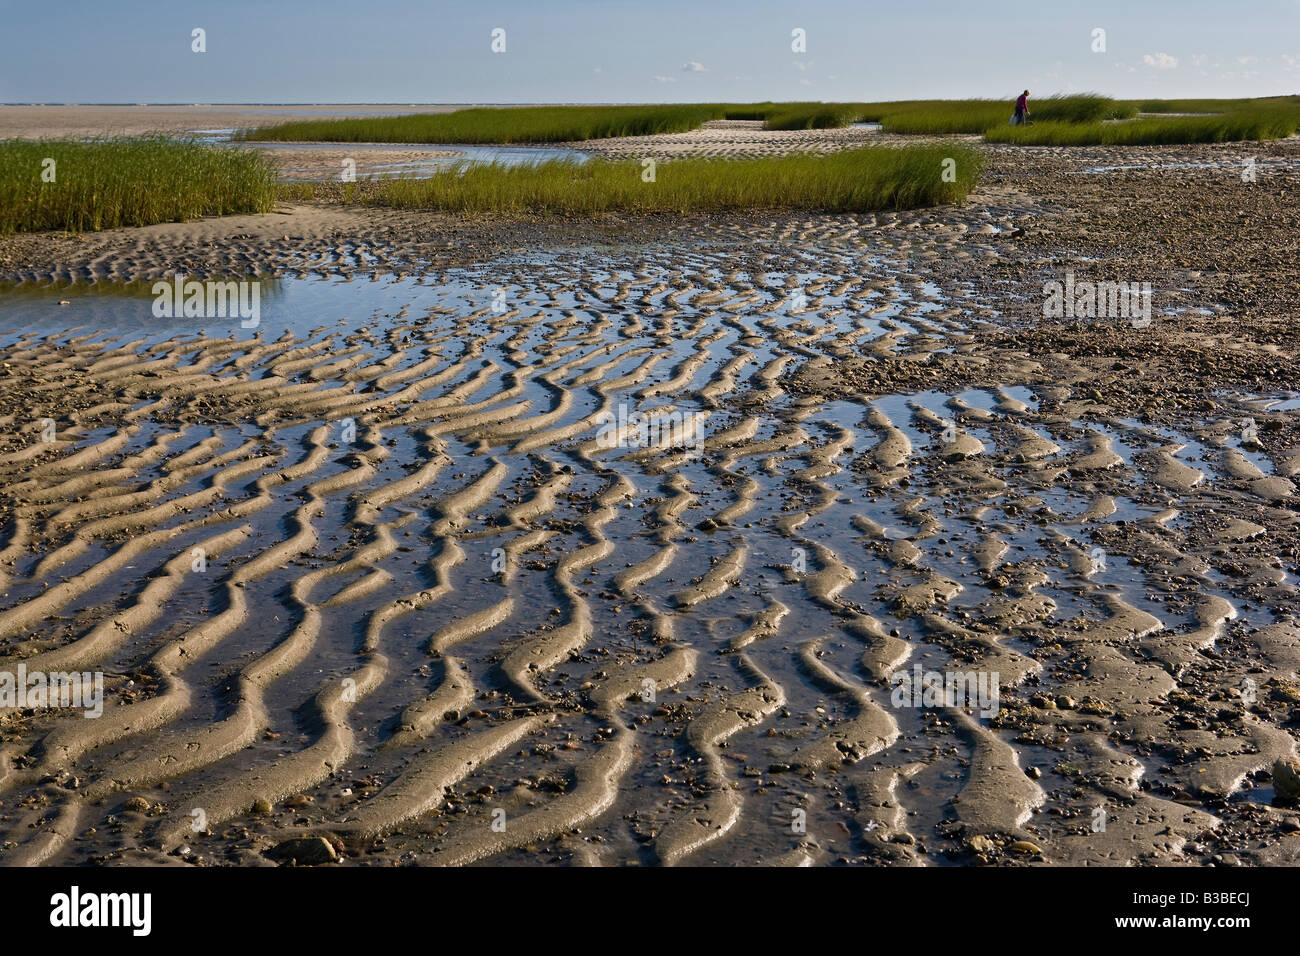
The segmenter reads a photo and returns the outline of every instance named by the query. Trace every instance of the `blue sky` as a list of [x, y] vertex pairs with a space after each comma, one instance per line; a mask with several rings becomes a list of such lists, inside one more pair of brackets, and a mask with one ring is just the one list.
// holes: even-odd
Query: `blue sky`
[[[0, 0], [0, 102], [360, 103], [652, 102], [796, 100], [878, 100], [923, 97], [1009, 96], [1028, 86], [1036, 93], [1094, 90], [1121, 97], [1265, 95], [1300, 92], [1300, 0], [1026, 2], [934, 0], [830, 0], [780, 3], [767, 0], [531, 0], [524, 2], [401, 0], [207, 0]], [[206, 31], [206, 53], [191, 52], [191, 30]], [[505, 29], [505, 53], [491, 52], [493, 28]], [[792, 52], [792, 29], [805, 30], [806, 52]], [[1092, 51], [1096, 28], [1105, 29], [1105, 52]]]

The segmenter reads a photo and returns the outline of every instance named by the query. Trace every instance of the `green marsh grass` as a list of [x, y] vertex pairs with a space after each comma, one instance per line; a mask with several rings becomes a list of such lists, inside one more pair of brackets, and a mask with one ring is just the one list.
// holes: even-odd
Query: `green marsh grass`
[[[126, 226], [139, 226], [211, 216], [272, 211], [276, 196], [275, 170], [269, 159], [254, 150], [217, 147], [194, 141], [156, 137], [75, 141], [27, 140], [0, 140], [0, 233], [58, 230], [89, 231]], [[42, 181], [47, 158], [54, 160], [54, 182]]]
[[[935, 101], [908, 105], [905, 109], [889, 110], [890, 104], [871, 104], [871, 112], [879, 114], [884, 132], [914, 135], [932, 135], [952, 133], [978, 134], [999, 126], [1009, 126], [1009, 120], [1014, 110], [1014, 97], [1006, 100], [975, 100]], [[1137, 110], [1135, 106], [1095, 94], [1051, 96], [1030, 100], [1031, 118], [1036, 122], [1090, 123], [1136, 116]]]
[[1141, 113], [1177, 113], [1200, 114], [1222, 113], [1267, 104], [1267, 100], [1235, 99], [1154, 99], [1150, 100], [1131, 101]]
[[756, 104], [730, 104], [722, 107], [722, 119], [733, 120], [766, 121], [774, 110], [778, 108], [775, 103], [768, 102]]
[[772, 130], [799, 130], [837, 128], [847, 127], [858, 121], [861, 113], [860, 105], [848, 103], [806, 103], [804, 104], [785, 104], [772, 108], [765, 117], [765, 128]]
[[1132, 145], [1155, 144], [1164, 145], [1268, 140], [1285, 138], [1294, 135], [1300, 125], [1300, 109], [1287, 106], [1247, 108], [1209, 116], [1146, 117], [1123, 123], [1037, 123], [1033, 126], [992, 128], [985, 133], [985, 141], [1034, 145]]
[[[1035, 125], [1019, 132], [1008, 124], [1015, 98], [845, 103], [672, 104], [655, 106], [472, 108], [445, 114], [297, 121], [240, 132], [239, 138], [247, 140], [488, 144], [560, 142], [690, 131], [713, 119], [762, 120], [772, 130], [842, 128], [857, 122], [878, 122], [885, 132], [909, 135], [988, 134], [992, 142], [1034, 142], [1057, 136], [1061, 142], [1210, 142], [1216, 137], [1255, 138], [1247, 134], [1258, 128], [1269, 139], [1273, 129], [1285, 129], [1285, 122], [1262, 122], [1260, 111], [1293, 109], [1294, 96], [1252, 100], [1117, 100], [1093, 93], [1031, 97], [1031, 116]], [[1229, 124], [1163, 127], [1151, 124], [1176, 123], [1193, 117], [1137, 117], [1139, 113], [1204, 113], [1233, 119]], [[1134, 131], [1122, 134], [1096, 131], [1101, 124], [1120, 125], [1119, 121], [1133, 121]]]
[[[805, 103], [776, 105], [766, 115], [766, 128], [783, 130], [845, 127], [856, 122], [879, 122], [884, 132], [912, 135], [979, 134], [995, 126], [1007, 124], [1014, 107], [1013, 96], [1005, 99], [907, 101], [876, 103]], [[1031, 114], [1037, 120], [1083, 123], [1134, 117], [1138, 112], [1135, 105], [1092, 93], [1067, 95], [1055, 95], [1031, 100]]]
[[[736, 160], [679, 159], [657, 165], [655, 182], [644, 182], [641, 162], [596, 160], [580, 163], [559, 160], [533, 165], [464, 165], [439, 172], [426, 179], [387, 180], [356, 192], [361, 201], [407, 209], [433, 209], [451, 212], [538, 215], [582, 215], [612, 212], [681, 214], [750, 209], [791, 209], [832, 212], [904, 209], [962, 201], [977, 179], [981, 161], [978, 151], [960, 146], [903, 148], [864, 148], [817, 156], [802, 155]], [[944, 182], [944, 160], [954, 159], [955, 182]]]
[[978, 134], [1000, 122], [1005, 123], [1012, 110], [1002, 101], [970, 100], [947, 103], [936, 103], [895, 112], [883, 111], [880, 120], [883, 132], [910, 135], [967, 134]]
[[443, 114], [419, 114], [385, 117], [329, 119], [296, 121], [241, 131], [236, 138], [247, 141], [435, 143], [444, 144], [498, 144], [579, 141], [613, 137], [683, 132], [699, 128], [706, 120], [723, 118], [726, 109], [721, 105], [699, 104], [693, 105], [625, 106], [573, 106], [465, 109]]
[[399, 142], [411, 143], [488, 144], [560, 142], [690, 131], [713, 119], [752, 120], [766, 121], [770, 129], [808, 129], [848, 125], [856, 120], [856, 104], [794, 103], [776, 104], [769, 102], [748, 104], [677, 104], [597, 107], [581, 106], [523, 107], [505, 109], [471, 108], [444, 114], [422, 114], [387, 117], [295, 121], [241, 131], [236, 138], [249, 141]]

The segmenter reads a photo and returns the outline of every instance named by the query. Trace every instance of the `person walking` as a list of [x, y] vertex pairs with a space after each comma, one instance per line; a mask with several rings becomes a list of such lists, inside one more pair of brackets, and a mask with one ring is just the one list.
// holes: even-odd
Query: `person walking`
[[1014, 125], [1025, 125], [1028, 121], [1029, 114], [1028, 103], [1028, 99], [1030, 91], [1027, 88], [1017, 99], [1015, 105], [1015, 112], [1013, 122]]

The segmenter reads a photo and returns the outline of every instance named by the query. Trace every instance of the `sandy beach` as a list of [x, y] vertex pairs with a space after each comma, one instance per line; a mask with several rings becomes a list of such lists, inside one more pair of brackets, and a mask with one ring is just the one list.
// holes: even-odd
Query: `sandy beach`
[[[0, 236], [0, 514], [0, 655], [32, 672], [103, 672], [103, 716], [0, 706], [0, 863], [274, 865], [277, 846], [365, 864], [1300, 865], [1300, 810], [1278, 799], [1277, 765], [1294, 767], [1300, 698], [1297, 362], [1293, 297], [1300, 284], [1300, 140], [1260, 144], [1070, 148], [981, 145], [988, 165], [968, 202], [904, 213], [510, 220], [382, 210], [342, 202], [342, 187], [273, 212], [82, 234]], [[560, 145], [613, 157], [785, 155], [902, 141], [865, 127], [771, 133], [756, 122], [715, 121], [692, 133]], [[254, 114], [220, 108], [98, 111], [1, 107], [0, 136], [238, 127]], [[155, 316], [149, 284], [179, 272], [193, 279], [248, 277], [262, 282], [259, 324]], [[1150, 283], [1151, 320], [1044, 318], [1045, 287], [1067, 281]], [[979, 674], [992, 681], [993, 702], [921, 706], [912, 691], [930, 675]], [[340, 156], [314, 147], [280, 151], [284, 164], [328, 182]], [[393, 147], [383, 161], [405, 162], [426, 151]]]

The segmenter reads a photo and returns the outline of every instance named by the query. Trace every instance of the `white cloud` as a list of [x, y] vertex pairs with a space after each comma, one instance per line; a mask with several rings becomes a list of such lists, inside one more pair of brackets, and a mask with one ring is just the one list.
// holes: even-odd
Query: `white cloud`
[[706, 72], [707, 68], [699, 61], [689, 61], [683, 65], [681, 70], [688, 72]]
[[676, 77], [660, 75], [656, 75], [652, 78], [659, 83], [676, 83]]
[[1144, 65], [1158, 69], [1173, 69], [1177, 67], [1179, 62], [1177, 58], [1162, 52], [1152, 54], [1144, 54], [1143, 59]]
[[1259, 62], [1257, 57], [1253, 56], [1242, 56], [1237, 58], [1237, 62], [1243, 65], [1251, 65]]

